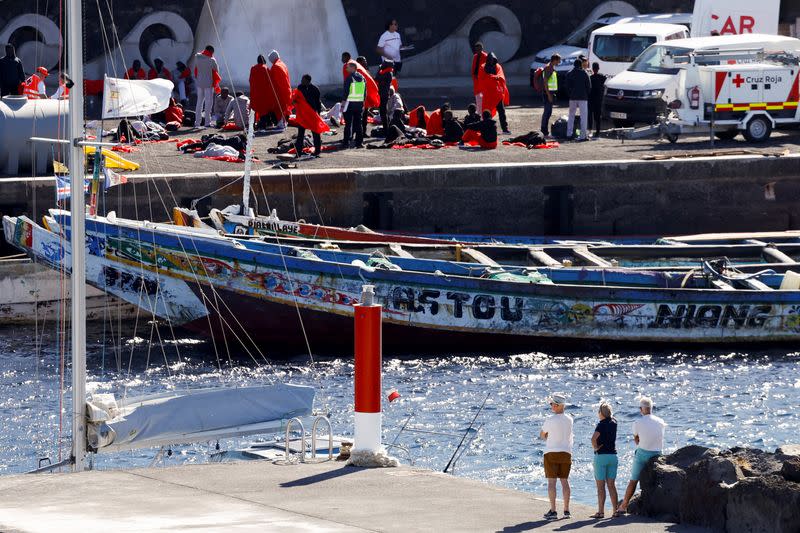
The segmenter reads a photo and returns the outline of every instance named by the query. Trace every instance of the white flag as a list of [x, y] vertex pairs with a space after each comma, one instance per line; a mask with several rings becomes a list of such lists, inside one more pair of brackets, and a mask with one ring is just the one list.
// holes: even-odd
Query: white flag
[[168, 107], [174, 86], [171, 81], [158, 78], [151, 80], [130, 80], [106, 77], [104, 85], [103, 110], [103, 118], [120, 118], [147, 115], [161, 111]]

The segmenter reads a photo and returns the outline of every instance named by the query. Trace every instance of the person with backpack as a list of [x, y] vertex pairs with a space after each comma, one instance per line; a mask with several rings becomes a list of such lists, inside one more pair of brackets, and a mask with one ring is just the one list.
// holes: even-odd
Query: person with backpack
[[590, 131], [594, 126], [595, 132], [595, 137], [599, 137], [601, 125], [601, 115], [603, 95], [607, 76], [599, 72], [599, 63], [595, 62], [592, 65], [592, 73], [590, 77], [591, 85], [591, 89], [589, 97], [589, 123], [588, 127]]
[[588, 121], [588, 101], [591, 89], [591, 82], [588, 74], [583, 67], [583, 61], [578, 57], [574, 62], [572, 70], [567, 74], [566, 79], [569, 98], [569, 111], [567, 129], [567, 139], [573, 138], [575, 115], [578, 110], [580, 114], [580, 131], [579, 140], [583, 141], [587, 140]]
[[555, 69], [561, 62], [561, 56], [557, 53], [552, 55], [550, 61], [544, 66], [536, 70], [534, 76], [534, 88], [537, 92], [541, 92], [543, 96], [543, 102], [544, 108], [541, 123], [541, 130], [544, 135], [549, 135], [549, 124], [552, 114], [553, 105], [556, 101], [558, 89], [558, 77]]

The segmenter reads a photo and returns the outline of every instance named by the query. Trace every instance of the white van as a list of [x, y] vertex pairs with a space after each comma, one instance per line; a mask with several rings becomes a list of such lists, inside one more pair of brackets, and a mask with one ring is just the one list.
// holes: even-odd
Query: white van
[[559, 54], [562, 59], [562, 63], [556, 70], [559, 74], [564, 75], [572, 68], [575, 59], [582, 55], [588, 57], [589, 53], [588, 46], [589, 40], [593, 31], [614, 24], [645, 23], [658, 23], [679, 24], [691, 29], [692, 13], [669, 13], [665, 14], [644, 14], [629, 16], [609, 16], [599, 18], [581, 26], [571, 33], [563, 42], [544, 49], [537, 52], [530, 66], [531, 76], [539, 68], [543, 68], [550, 60], [553, 54]]
[[589, 64], [596, 62], [600, 64], [600, 73], [609, 76], [613, 76], [627, 69], [639, 55], [652, 44], [665, 41], [688, 38], [689, 34], [689, 29], [685, 25], [657, 23], [630, 23], [626, 24], [614, 24], [595, 30], [591, 35], [589, 43]]
[[612, 120], [616, 126], [631, 126], [637, 123], [653, 124], [658, 116], [666, 113], [667, 103], [678, 98], [678, 69], [663, 66], [662, 59], [668, 55], [676, 56], [685, 55], [692, 52], [760, 48], [772, 51], [800, 52], [800, 40], [785, 36], [754, 34], [742, 34], [682, 39], [654, 44], [644, 51], [629, 68], [606, 82], [603, 106], [603, 116]]

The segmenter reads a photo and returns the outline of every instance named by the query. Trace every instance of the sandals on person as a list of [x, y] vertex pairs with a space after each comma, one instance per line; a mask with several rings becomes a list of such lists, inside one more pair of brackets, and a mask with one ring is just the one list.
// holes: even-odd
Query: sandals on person
[[604, 518], [604, 513], [600, 512], [598, 512], [594, 514], [589, 517], [595, 519], [600, 519]]
[[613, 513], [613, 517], [617, 518], [625, 516], [627, 514], [627, 510], [618, 510]]

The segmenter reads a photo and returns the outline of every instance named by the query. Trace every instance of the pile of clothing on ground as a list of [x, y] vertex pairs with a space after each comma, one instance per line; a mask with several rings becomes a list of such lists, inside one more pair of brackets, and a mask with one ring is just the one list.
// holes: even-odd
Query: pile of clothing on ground
[[231, 162], [237, 162], [244, 161], [245, 153], [247, 146], [247, 138], [245, 134], [237, 134], [227, 137], [220, 134], [208, 134], [202, 136], [200, 140], [192, 139], [188, 139], [178, 143], [176, 147], [184, 153], [192, 153], [194, 157], [198, 157]]

